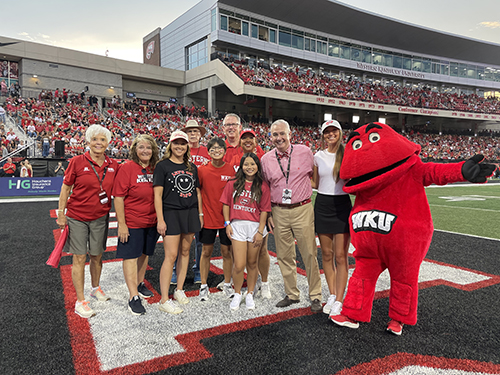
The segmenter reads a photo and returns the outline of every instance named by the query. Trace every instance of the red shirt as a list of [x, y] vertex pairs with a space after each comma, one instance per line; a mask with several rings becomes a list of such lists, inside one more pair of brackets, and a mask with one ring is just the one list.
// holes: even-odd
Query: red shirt
[[[234, 147], [229, 144], [227, 140], [225, 140], [226, 144], [226, 153], [223, 160], [227, 162], [231, 162], [234, 156], [237, 155], [241, 154], [240, 159], [243, 154], [243, 151], [242, 151], [240, 146], [238, 146]], [[264, 155], [265, 154], [261, 147], [257, 144], [257, 155], [260, 159], [262, 155]]]
[[[234, 154], [233, 158], [231, 159], [230, 163], [233, 167], [236, 173], [239, 168], [240, 163], [242, 158], [244, 154], [242, 149], [238, 147], [238, 153]], [[259, 146], [258, 147], [254, 152], [260, 160], [265, 153]]]
[[130, 228], [147, 228], [157, 225], [157, 219], [154, 204], [154, 197], [152, 180], [153, 176], [152, 169], [146, 168], [147, 173], [143, 173], [143, 168], [138, 164], [131, 160], [121, 165], [115, 179], [113, 190], [113, 197], [124, 197], [125, 215], [126, 225]]
[[5, 173], [8, 174], [13, 175], [15, 173], [16, 167], [14, 163], [5, 163], [3, 167]]
[[202, 166], [198, 169], [198, 174], [203, 204], [204, 224], [204, 228], [211, 229], [219, 229], [224, 227], [224, 219], [222, 211], [223, 204], [220, 201], [221, 196], [228, 180], [234, 176], [233, 166], [226, 162], [222, 167], [218, 168], [209, 163], [208, 165]]
[[202, 165], [205, 161], [210, 161], [211, 159], [205, 146], [201, 146], [198, 148], [191, 148], [190, 151], [191, 157], [190, 161], [198, 167]]
[[[114, 160], [107, 158], [101, 167], [91, 159], [89, 152], [84, 153], [86, 154], [74, 157], [70, 161], [64, 177], [63, 183], [69, 186], [73, 186], [72, 193], [69, 198], [67, 204], [67, 216], [80, 221], [93, 221], [109, 213], [111, 206], [111, 194], [116, 173], [118, 170], [118, 163]], [[102, 183], [103, 189], [106, 193], [108, 200], [107, 204], [101, 204], [99, 194], [101, 190], [99, 182], [95, 173], [91, 166], [91, 162], [99, 176], [99, 179], [102, 179], [104, 171], [107, 168], [105, 177]]]
[[268, 186], [264, 181], [262, 185], [262, 195], [259, 203], [252, 201], [251, 189], [252, 183], [247, 181], [245, 184], [245, 189], [237, 199], [235, 204], [233, 201], [234, 187], [234, 180], [232, 180], [227, 183], [220, 200], [224, 204], [230, 206], [230, 220], [238, 219], [241, 220], [247, 220], [255, 222], [260, 222], [260, 212], [271, 212], [270, 190]]

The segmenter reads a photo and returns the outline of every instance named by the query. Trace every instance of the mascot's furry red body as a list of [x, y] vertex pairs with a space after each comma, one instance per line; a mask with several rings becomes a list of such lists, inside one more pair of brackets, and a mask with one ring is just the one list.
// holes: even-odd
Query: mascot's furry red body
[[371, 123], [359, 128], [351, 134], [347, 143], [339, 176], [348, 181], [343, 190], [356, 196], [355, 203], [350, 216], [350, 226], [356, 264], [354, 272], [350, 280], [341, 315], [353, 321], [353, 325], [342, 324], [342, 319], [331, 318], [337, 324], [357, 328], [357, 321], [370, 322], [376, 282], [379, 276], [385, 269], [389, 270], [391, 281], [389, 304], [389, 317], [399, 323], [402, 331], [402, 323], [413, 325], [417, 322], [418, 284], [419, 268], [428, 250], [433, 232], [433, 225], [429, 206], [424, 187], [433, 184], [443, 185], [468, 179], [474, 182], [485, 182], [487, 176], [493, 174], [494, 166], [487, 164], [478, 164], [484, 158], [479, 155], [466, 162], [446, 164], [424, 163], [419, 159], [420, 146], [410, 141], [393, 130], [387, 125], [379, 123]]

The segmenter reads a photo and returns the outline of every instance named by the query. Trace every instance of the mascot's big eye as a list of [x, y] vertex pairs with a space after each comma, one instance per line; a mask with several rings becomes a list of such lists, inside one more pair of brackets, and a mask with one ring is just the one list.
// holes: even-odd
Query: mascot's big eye
[[374, 143], [379, 141], [381, 137], [380, 136], [378, 133], [374, 132], [369, 135], [369, 138], [370, 142]]
[[360, 140], [355, 140], [352, 145], [352, 148], [355, 150], [357, 150], [361, 148], [362, 146], [362, 141]]

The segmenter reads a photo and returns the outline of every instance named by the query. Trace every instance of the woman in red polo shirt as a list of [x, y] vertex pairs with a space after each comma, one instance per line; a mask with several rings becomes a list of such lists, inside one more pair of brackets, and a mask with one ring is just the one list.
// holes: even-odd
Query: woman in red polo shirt
[[89, 318], [95, 314], [86, 301], [84, 295], [85, 263], [88, 251], [90, 257], [90, 270], [92, 286], [90, 296], [100, 301], [106, 301], [110, 298], [103, 292], [99, 284], [102, 268], [102, 255], [105, 250], [108, 230], [109, 214], [111, 206], [111, 194], [115, 177], [118, 167], [117, 162], [108, 158], [105, 154], [108, 145], [111, 140], [111, 134], [109, 130], [99, 125], [91, 125], [86, 132], [86, 140], [91, 150], [82, 155], [77, 156], [71, 159], [65, 174], [59, 200], [59, 206], [57, 212], [57, 222], [60, 228], [69, 227], [69, 234], [66, 246], [67, 251], [73, 254], [72, 278], [76, 293], [75, 313], [84, 318]]
[[143, 284], [149, 256], [153, 255], [159, 235], [157, 231], [157, 219], [154, 205], [153, 180], [153, 173], [155, 166], [159, 159], [159, 151], [154, 138], [146, 134], [140, 134], [134, 139], [129, 154], [130, 160], [122, 164], [115, 180], [113, 191], [114, 201], [118, 224], [118, 243], [116, 256], [123, 259], [123, 270], [126, 283], [130, 293], [128, 305], [130, 312], [135, 315], [141, 315], [146, 313], [139, 296], [146, 298], [152, 297], [153, 293]]

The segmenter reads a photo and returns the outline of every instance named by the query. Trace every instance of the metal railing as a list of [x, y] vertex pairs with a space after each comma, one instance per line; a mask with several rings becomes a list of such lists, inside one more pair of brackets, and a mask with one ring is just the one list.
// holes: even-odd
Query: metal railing
[[32, 140], [31, 142], [20, 148], [18, 148], [0, 159], [0, 163], [4, 162], [5, 161], [9, 158], [11, 158], [27, 149], [28, 153], [29, 154], [25, 156], [27, 157], [35, 157], [36, 143], [36, 141]]

